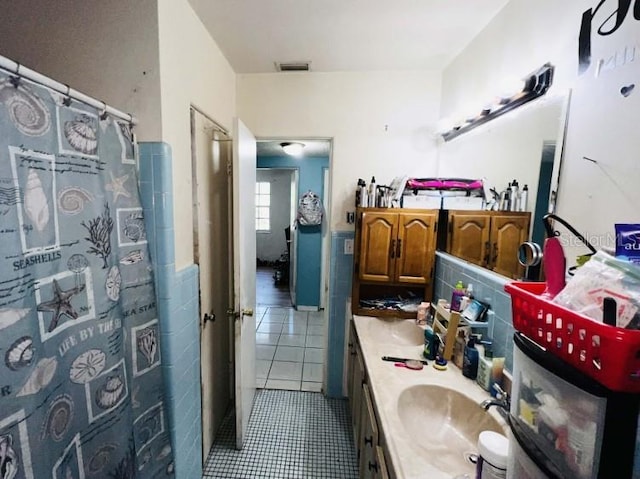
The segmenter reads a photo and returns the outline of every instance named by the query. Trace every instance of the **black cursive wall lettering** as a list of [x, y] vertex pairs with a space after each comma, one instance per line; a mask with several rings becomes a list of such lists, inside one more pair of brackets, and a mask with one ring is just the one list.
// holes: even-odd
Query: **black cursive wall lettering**
[[[614, 3], [607, 0], [601, 0], [596, 7], [585, 11], [582, 16], [579, 38], [579, 50], [578, 54], [579, 66], [579, 75], [585, 72], [590, 68], [592, 54], [591, 49], [593, 22], [594, 18], [602, 6], [606, 3]], [[612, 34], [618, 30], [623, 23], [629, 11], [632, 0], [617, 0], [617, 8], [607, 17], [604, 20], [597, 29], [597, 33], [602, 36], [607, 36]], [[640, 21], [640, 0], [636, 0], [634, 7], [634, 18]]]

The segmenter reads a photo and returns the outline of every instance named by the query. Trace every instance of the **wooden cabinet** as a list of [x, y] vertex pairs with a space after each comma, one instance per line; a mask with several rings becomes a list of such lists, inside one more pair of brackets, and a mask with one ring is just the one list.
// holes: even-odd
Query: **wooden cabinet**
[[348, 353], [351, 359], [350, 368], [350, 376], [348, 376], [349, 400], [349, 404], [351, 412], [351, 424], [353, 432], [353, 440], [356, 445], [360, 444], [361, 421], [362, 407], [362, 386], [365, 381], [365, 368], [364, 361], [357, 338], [355, 335], [355, 328], [352, 323], [352, 337], [349, 343], [353, 349]]
[[357, 212], [357, 220], [354, 257], [354, 272], [352, 298], [353, 312], [357, 314], [403, 316], [397, 311], [382, 311], [366, 307], [360, 300], [373, 300], [382, 298], [384, 294], [394, 296], [418, 297], [424, 301], [429, 301], [435, 254], [435, 242], [438, 220], [438, 210], [387, 209], [367, 208], [359, 208]]
[[359, 478], [374, 479], [389, 479], [383, 448], [380, 445], [380, 436], [378, 430], [378, 424], [373, 400], [369, 386], [366, 380], [366, 371], [362, 353], [353, 321], [350, 324], [348, 366], [348, 391], [354, 437], [354, 443], [356, 447], [360, 474]]
[[516, 279], [522, 277], [525, 269], [518, 263], [517, 252], [520, 244], [528, 240], [529, 235], [530, 213], [522, 212], [448, 211], [448, 220], [447, 252], [455, 256], [493, 271], [504, 276]]

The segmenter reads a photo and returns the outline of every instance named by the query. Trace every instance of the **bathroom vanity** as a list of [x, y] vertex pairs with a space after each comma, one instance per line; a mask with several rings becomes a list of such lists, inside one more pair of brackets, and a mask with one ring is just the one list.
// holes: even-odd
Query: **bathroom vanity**
[[412, 370], [381, 359], [385, 356], [415, 359], [422, 359], [423, 331], [412, 319], [386, 318], [354, 315], [350, 323], [347, 382], [355, 444], [358, 451], [361, 478], [436, 479], [451, 479], [463, 474], [474, 475], [473, 455], [477, 453], [476, 444], [479, 433], [484, 430], [493, 430], [509, 437], [508, 426], [494, 407], [486, 411], [479, 404], [490, 396], [477, 383], [464, 377], [459, 369], [450, 362], [446, 371], [438, 371], [432, 367], [432, 361], [421, 370]]

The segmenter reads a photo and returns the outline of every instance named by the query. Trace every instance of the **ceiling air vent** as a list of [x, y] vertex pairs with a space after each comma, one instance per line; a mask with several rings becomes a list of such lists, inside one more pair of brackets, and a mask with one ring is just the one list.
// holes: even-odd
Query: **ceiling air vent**
[[276, 62], [276, 71], [288, 72], [305, 71], [310, 71], [310, 62]]

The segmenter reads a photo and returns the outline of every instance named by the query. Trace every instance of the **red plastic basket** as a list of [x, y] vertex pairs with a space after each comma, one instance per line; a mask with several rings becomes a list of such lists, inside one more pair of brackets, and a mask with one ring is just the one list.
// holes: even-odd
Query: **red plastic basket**
[[538, 344], [611, 390], [622, 392], [640, 393], [640, 331], [622, 329], [601, 323], [544, 299], [540, 296], [545, 290], [545, 283], [525, 282], [513, 282], [505, 285], [505, 289], [511, 296], [514, 328]]

